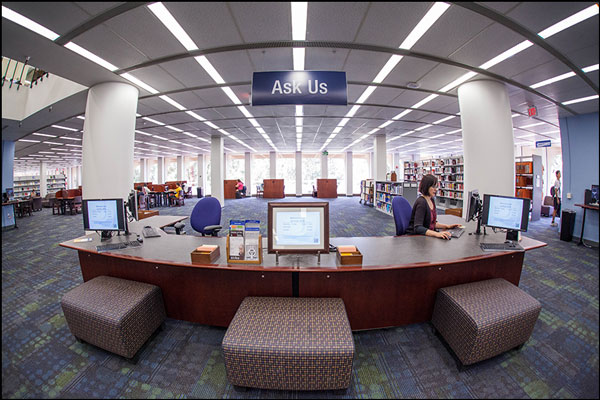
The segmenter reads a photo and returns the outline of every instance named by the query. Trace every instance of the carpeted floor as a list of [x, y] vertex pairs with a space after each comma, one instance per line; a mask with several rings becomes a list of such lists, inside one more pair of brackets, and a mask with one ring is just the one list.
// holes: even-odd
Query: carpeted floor
[[[252, 390], [237, 393], [227, 381], [220, 343], [226, 330], [167, 318], [165, 330], [157, 334], [143, 350], [137, 365], [90, 345], [76, 342], [67, 328], [59, 300], [65, 292], [82, 283], [77, 253], [57, 245], [62, 242], [83, 234], [82, 215], [52, 215], [50, 208], [16, 221], [20, 228], [2, 232], [2, 398], [13, 398], [311, 398], [599, 398], [599, 352], [598, 249], [587, 249], [558, 239], [557, 228], [550, 227], [549, 217], [530, 224], [527, 236], [546, 242], [549, 246], [526, 253], [520, 287], [542, 303], [542, 311], [531, 338], [520, 351], [511, 351], [458, 372], [454, 360], [440, 340], [434, 336], [428, 323], [353, 333], [356, 349], [351, 386], [344, 395], [327, 392], [300, 392]], [[394, 235], [393, 218], [359, 203], [357, 197], [330, 200], [330, 236], [369, 236]], [[260, 219], [265, 234], [268, 200], [248, 198], [225, 201], [221, 222], [225, 227], [230, 219]], [[161, 215], [189, 215], [198, 199], [191, 199], [181, 208], [160, 208]], [[185, 230], [190, 234], [195, 234], [187, 222]], [[311, 197], [301, 201], [314, 201]]]

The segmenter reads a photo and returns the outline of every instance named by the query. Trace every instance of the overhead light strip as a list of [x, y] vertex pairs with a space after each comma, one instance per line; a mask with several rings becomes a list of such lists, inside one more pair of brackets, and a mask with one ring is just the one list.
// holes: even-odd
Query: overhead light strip
[[574, 104], [576, 103], [593, 100], [599, 98], [599, 95], [594, 95], [592, 96], [591, 96], [575, 99], [563, 102], [561, 103], [564, 105]]
[[60, 37], [60, 35], [20, 14], [2, 5], [2, 17], [7, 19], [48, 39], [54, 41]]
[[[577, 75], [572, 71], [537, 83], [530, 85], [530, 88], [534, 89], [545, 86], [549, 84], [563, 80]], [[596, 64], [591, 66], [582, 68], [583, 73], [587, 73], [598, 70], [599, 66], [600, 65]]]

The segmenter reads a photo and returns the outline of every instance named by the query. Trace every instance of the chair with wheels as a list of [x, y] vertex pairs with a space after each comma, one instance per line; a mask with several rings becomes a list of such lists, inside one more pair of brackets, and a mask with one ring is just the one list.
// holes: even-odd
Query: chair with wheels
[[190, 217], [190, 223], [193, 229], [205, 236], [207, 235], [218, 236], [218, 232], [223, 228], [220, 224], [221, 214], [221, 206], [219, 200], [213, 197], [204, 197], [198, 201], [194, 208]]
[[72, 215], [74, 210], [77, 215], [78, 211], [82, 209], [82, 196], [75, 196], [75, 197], [72, 202], [69, 203], [69, 207]]
[[405, 234], [408, 227], [411, 218], [412, 208], [410, 204], [404, 197], [400, 196], [394, 196], [392, 203], [392, 207], [396, 229], [396, 235], [399, 236]]

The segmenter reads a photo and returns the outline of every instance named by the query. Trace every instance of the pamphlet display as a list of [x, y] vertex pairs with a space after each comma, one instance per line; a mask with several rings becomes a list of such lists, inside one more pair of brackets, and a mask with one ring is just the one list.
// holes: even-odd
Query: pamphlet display
[[253, 263], [258, 264], [262, 263], [262, 248], [260, 230], [260, 220], [230, 220], [230, 232], [227, 238], [227, 261], [231, 263]]

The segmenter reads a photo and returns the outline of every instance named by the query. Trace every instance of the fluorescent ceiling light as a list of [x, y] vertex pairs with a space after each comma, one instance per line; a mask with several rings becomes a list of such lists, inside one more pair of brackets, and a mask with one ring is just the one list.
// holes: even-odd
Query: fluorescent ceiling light
[[434, 125], [444, 122], [456, 117], [457, 116], [451, 115], [453, 116], [449, 116], [441, 119], [437, 121], [431, 123]]
[[513, 118], [521, 116], [521, 114], [515, 113], [510, 116]]
[[582, 71], [586, 73], [594, 71], [599, 69], [599, 64], [594, 64], [596, 65], [589, 66], [582, 69]]
[[120, 75], [122, 77], [128, 80], [138, 86], [153, 94], [155, 94], [159, 92], [157, 90], [138, 79], [128, 73], [125, 73]]
[[591, 96], [575, 99], [564, 102], [562, 102], [563, 105], [567, 105], [582, 102], [597, 99], [599, 98], [599, 95], [594, 95], [592, 96]]
[[430, 124], [423, 126], [415, 129], [415, 131], [419, 131], [427, 128], [433, 126]]
[[141, 119], [143, 119], [161, 126], [165, 125], [165, 124], [156, 120], [152, 119], [148, 117], [144, 117]]
[[303, 116], [303, 106], [301, 105], [296, 105], [295, 108], [295, 112], [297, 116]]
[[517, 137], [515, 138], [521, 139], [523, 138], [535, 136], [537, 134], [529, 134], [525, 135]]
[[177, 132], [182, 132], [184, 131], [180, 129], [169, 125], [165, 125], [165, 127]]
[[410, 49], [428, 30], [451, 5], [441, 2], [436, 2], [416, 26], [398, 48], [405, 49]]
[[356, 102], [356, 103], [360, 104], [364, 103], [373, 92], [376, 88], [376, 86], [368, 86]]
[[152, 136], [152, 134], [143, 132], [138, 130], [135, 130], [136, 133], [142, 134], [148, 136]]
[[246, 118], [253, 118], [253, 115], [247, 110], [245, 106], [238, 106], [238, 109], [243, 113]]
[[224, 87], [220, 87], [234, 104], [242, 104], [242, 103], [232, 90], [230, 87], [226, 86]]
[[389, 120], [385, 122], [378, 127], [380, 129], [382, 129], [388, 126], [394, 122], [396, 121], [390, 120]]
[[178, 109], [182, 111], [186, 110], [186, 108], [172, 99], [165, 95], [160, 95], [159, 98], [172, 105]]
[[536, 123], [523, 126], [517, 128], [521, 129], [526, 128], [527, 128], [535, 126], [543, 125], [546, 123], [544, 122], [538, 122], [540, 123]]
[[[66, 146], [73, 147], [82, 147], [82, 145], [72, 144], [66, 144]], [[49, 142], [44, 142], [47, 143]]]
[[64, 145], [64, 143], [60, 143], [47, 141], [42, 142], [46, 144], [57, 145]]
[[70, 50], [99, 65], [113, 72], [119, 68], [105, 60], [83, 48], [72, 42], [67, 43], [63, 46]]
[[188, 51], [197, 50], [198, 48], [193, 41], [171, 14], [161, 2], [157, 2], [150, 5], [148, 7], [156, 16]]
[[220, 128], [213, 123], [209, 121], [204, 121], [205, 124], [214, 129], [218, 129]]
[[193, 117], [198, 120], [203, 122], [207, 120], [206, 119], [191, 111], [186, 111], [186, 115], [187, 114]]
[[35, 132], [37, 133], [32, 133], [32, 135], [43, 136], [47, 137], [51, 137], [55, 138], [58, 136], [48, 134], [40, 133]]
[[471, 71], [458, 78], [454, 81], [445, 86], [441, 89], [438, 91], [442, 92], [446, 92], [450, 90], [464, 82], [473, 77], [477, 75], [477, 73]]
[[58, 125], [51, 125], [51, 127], [65, 130], [78, 132], [79, 130], [77, 129], [66, 127]]
[[39, 143], [41, 142], [37, 140], [23, 139], [19, 139], [16, 141], [25, 142]]
[[54, 41], [61, 36], [56, 33], [20, 14], [19, 14], [4, 6], [2, 6], [2, 17], [7, 19], [36, 33], [47, 38], [48, 39]]
[[220, 84], [224, 84], [225, 82], [218, 72], [217, 71], [212, 65], [208, 59], [204, 56], [197, 56], [199, 57], [195, 57], [196, 61], [200, 64], [216, 83]]
[[595, 4], [561, 21], [538, 33], [538, 35], [544, 39], [546, 39], [551, 36], [580, 22], [581, 22], [593, 16], [598, 15], [599, 9], [598, 5]]
[[533, 43], [527, 40], [520, 43], [488, 61], [480, 66], [479, 68], [486, 70], [499, 63], [507, 59], [524, 50], [533, 45]]
[[341, 126], [337, 126], [335, 129], [334, 127], [333, 134], [336, 134], [340, 132], [342, 128]]
[[410, 108], [419, 108], [423, 105], [429, 102], [439, 96], [440, 95], [434, 94], [431, 95], [417, 103]]
[[77, 116], [78, 120], [79, 119], [85, 120], [85, 117], [81, 116]]
[[397, 120], [408, 114], [414, 110], [412, 110], [408, 109], [400, 113], [392, 118], [393, 120]]
[[305, 48], [293, 48], [293, 69], [296, 70], [304, 70], [305, 66]]
[[58, 138], [63, 139], [65, 139], [78, 141], [82, 141], [82, 139], [78, 138], [63, 136]]
[[168, 139], [161, 136], [156, 135], [152, 135], [152, 137], [167, 141]]
[[563, 74], [537, 83], [532, 85], [529, 86], [534, 89], [565, 79], [577, 75], [573, 72], [570, 72]]
[[455, 130], [448, 132], [445, 133], [446, 135], [460, 132], [462, 129], [458, 129], [456, 130]]
[[403, 57], [404, 56], [396, 55], [392, 55], [384, 66], [373, 80], [373, 83], [381, 83], [393, 69], [397, 64]]
[[411, 131], [404, 133], [400, 135], [399, 136], [399, 137], [403, 137], [408, 135], [412, 133], [414, 133], [414, 131]]
[[338, 124], [339, 127], [342, 127], [346, 125], [350, 118], [345, 117], [345, 118], [342, 119]]
[[345, 117], [346, 117], [350, 118], [354, 116], [360, 107], [360, 105], [354, 105], [351, 109], [346, 115]]
[[298, 40], [302, 41], [306, 40], [307, 13], [308, 2], [291, 2], [292, 36], [292, 40]]
[[437, 135], [432, 137], [429, 139], [433, 139], [443, 136], [445, 136], [445, 134], [439, 134]]
[[186, 135], [194, 138], [197, 138], [198, 136], [188, 132], [182, 132]]

